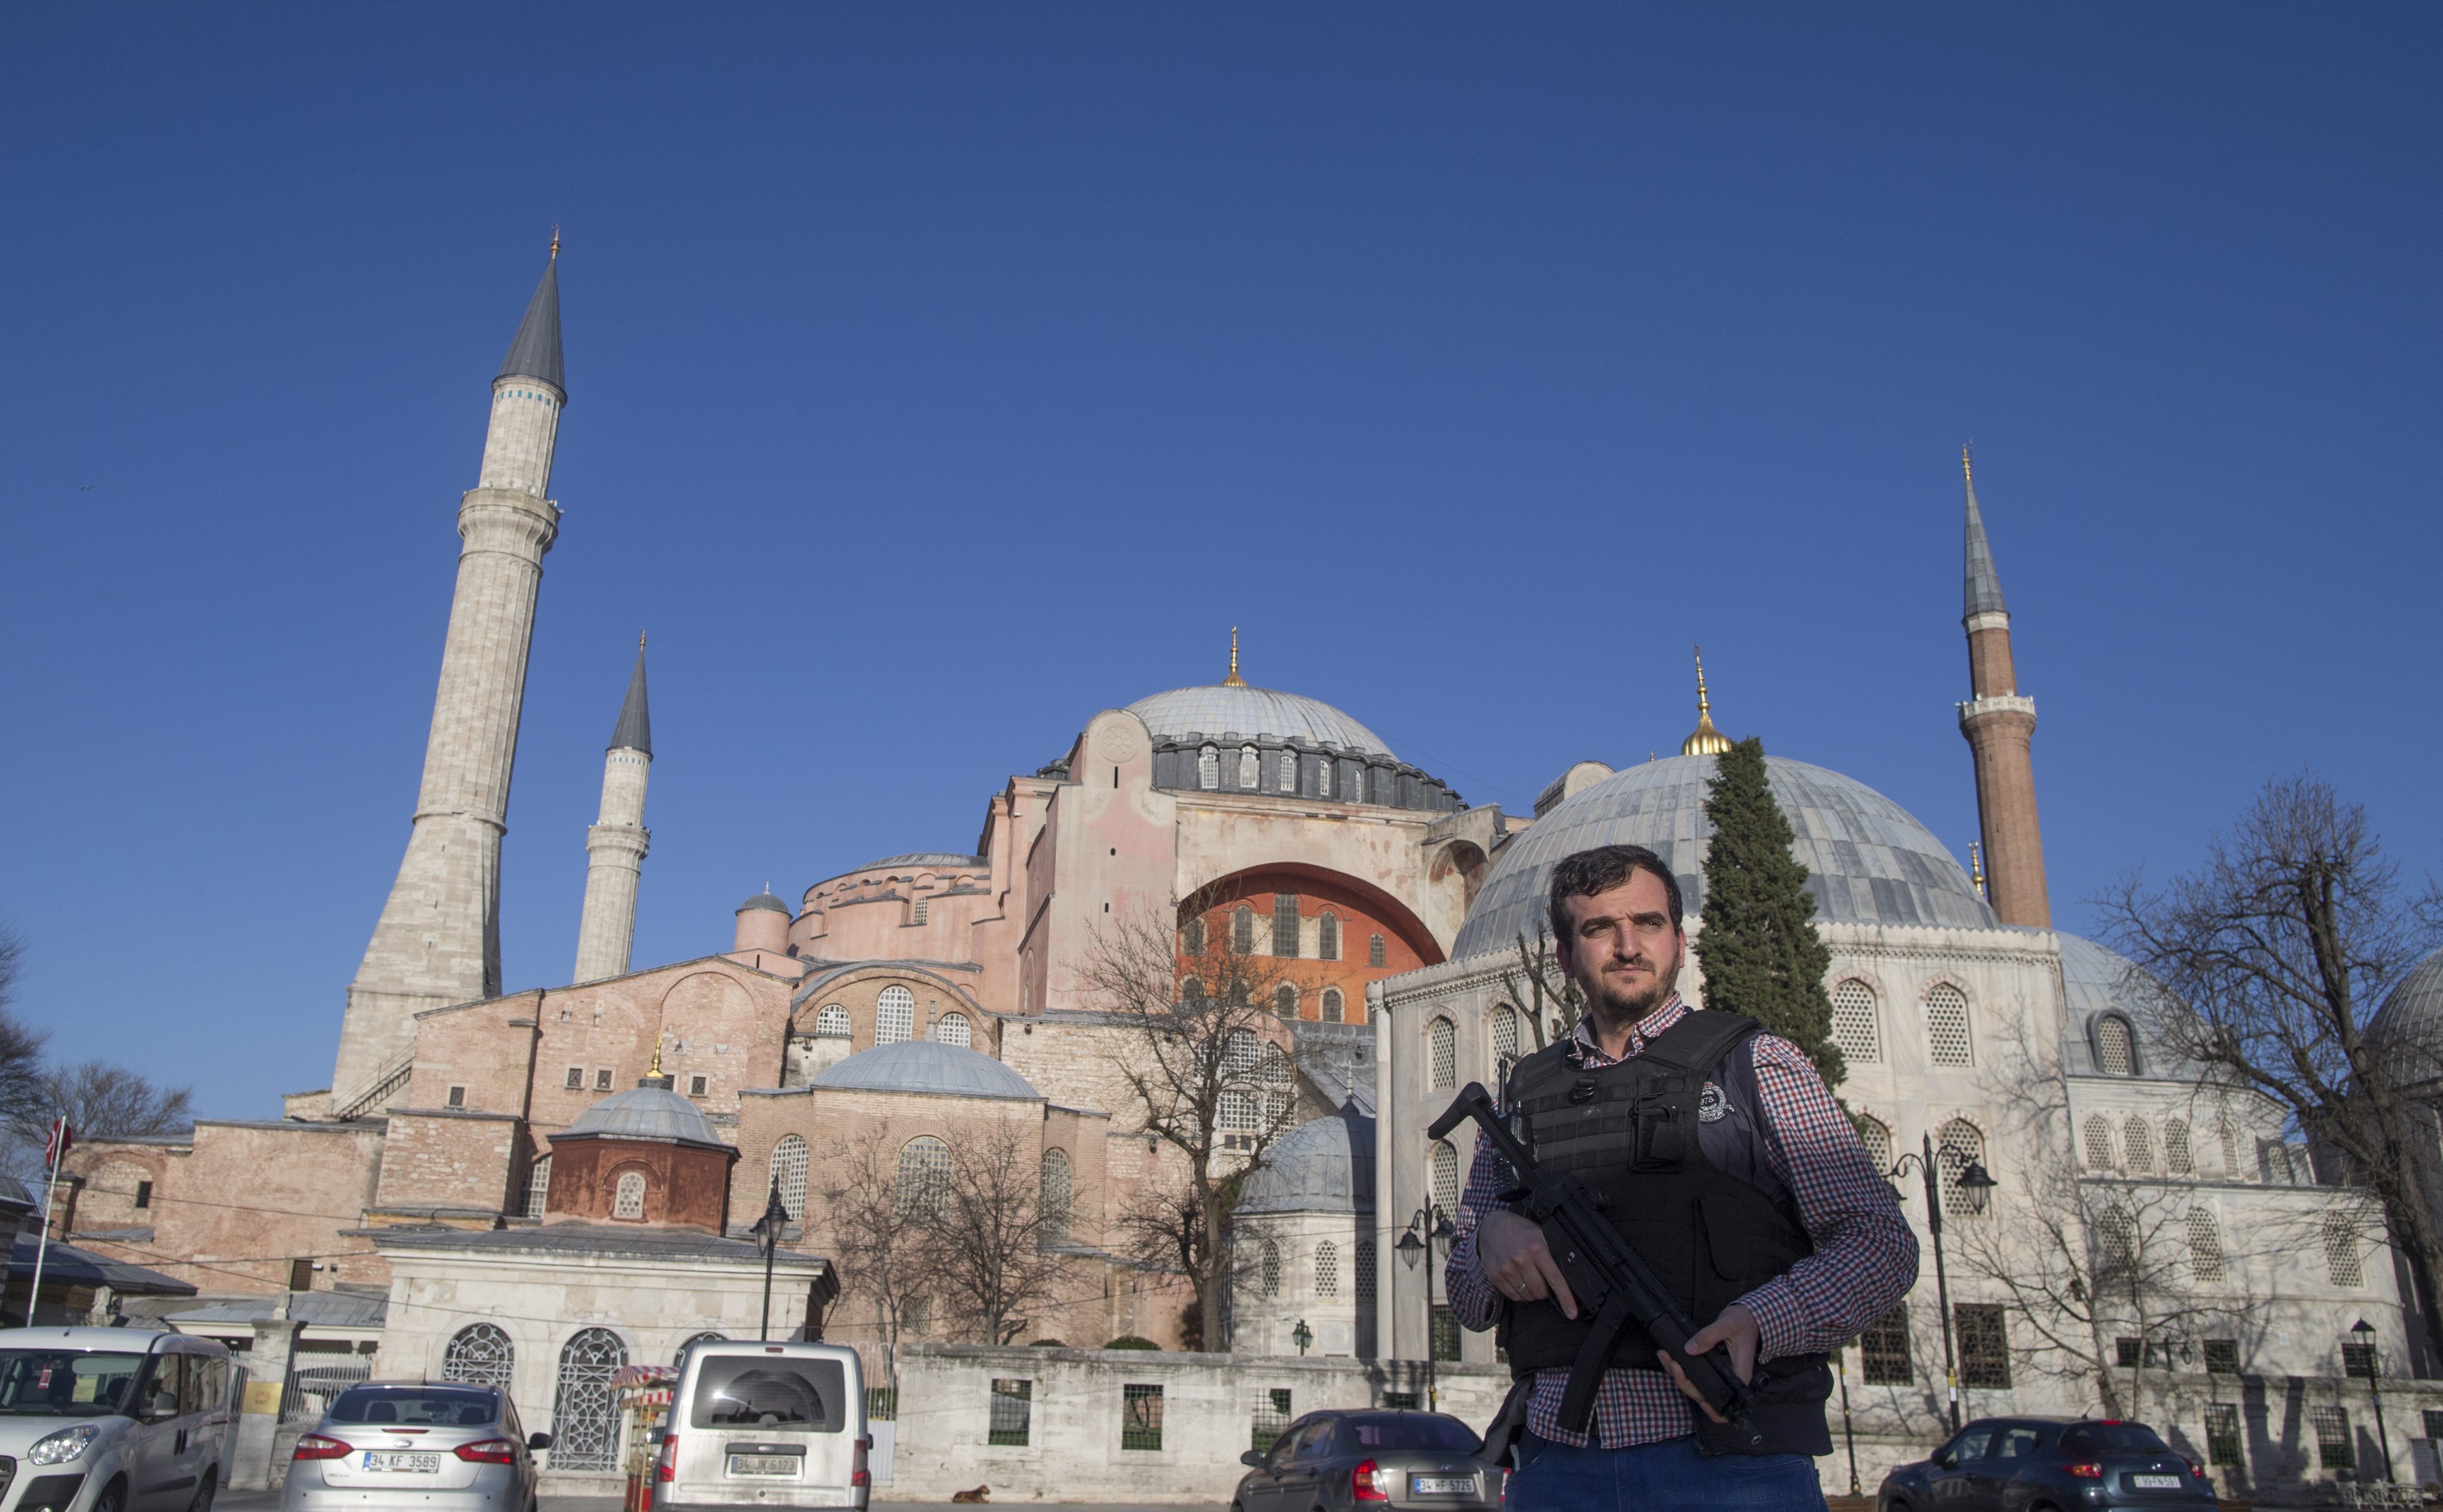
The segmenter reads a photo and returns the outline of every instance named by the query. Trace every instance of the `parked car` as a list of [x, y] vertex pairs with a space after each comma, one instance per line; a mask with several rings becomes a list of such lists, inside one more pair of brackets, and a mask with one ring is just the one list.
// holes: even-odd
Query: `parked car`
[[1499, 1507], [1502, 1502], [1504, 1471], [1475, 1457], [1482, 1440], [1464, 1422], [1445, 1414], [1415, 1411], [1329, 1411], [1295, 1420], [1267, 1450], [1241, 1455], [1250, 1471], [1240, 1479], [1232, 1500], [1233, 1512], [1315, 1512], [1319, 1509], [1386, 1507], [1473, 1509]]
[[237, 1417], [232, 1401], [236, 1377], [226, 1348], [210, 1340], [159, 1331], [116, 1328], [29, 1328], [0, 1331], [0, 1464], [14, 1466], [13, 1512], [208, 1512], [225, 1477]]
[[2204, 1467], [2174, 1452], [2149, 1427], [2130, 1421], [2048, 1417], [2014, 1417], [1973, 1420], [1926, 1460], [1895, 1467], [1878, 1490], [1878, 1512], [2086, 1512], [2090, 1509], [2152, 1508], [2214, 1505], [2214, 1491]]
[[867, 1457], [871, 1446], [859, 1358], [854, 1350], [836, 1345], [708, 1340], [691, 1344], [685, 1353], [656, 1451], [651, 1501], [654, 1512], [744, 1507], [867, 1507], [872, 1490]]
[[333, 1512], [340, 1506], [366, 1512], [537, 1512], [537, 1475], [531, 1451], [549, 1448], [550, 1434], [525, 1434], [507, 1393], [492, 1385], [366, 1381], [339, 1392], [314, 1428], [296, 1442], [284, 1490], [283, 1512]]

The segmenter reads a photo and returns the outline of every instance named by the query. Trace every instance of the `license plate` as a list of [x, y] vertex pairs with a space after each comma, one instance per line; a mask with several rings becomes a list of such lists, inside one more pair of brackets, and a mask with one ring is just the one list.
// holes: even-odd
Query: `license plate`
[[728, 1457], [728, 1472], [734, 1475], [788, 1476], [793, 1477], [799, 1474], [802, 1459], [793, 1455], [733, 1454]]
[[365, 1470], [377, 1472], [437, 1473], [440, 1469], [440, 1457], [437, 1453], [367, 1451], [364, 1456]]
[[1451, 1494], [1470, 1495], [1476, 1491], [1476, 1482], [1473, 1476], [1419, 1476], [1412, 1477], [1411, 1492], [1418, 1495]]
[[2179, 1489], [2183, 1483], [2182, 1477], [2171, 1474], [2133, 1474], [2129, 1478], [2133, 1487], [2140, 1489]]

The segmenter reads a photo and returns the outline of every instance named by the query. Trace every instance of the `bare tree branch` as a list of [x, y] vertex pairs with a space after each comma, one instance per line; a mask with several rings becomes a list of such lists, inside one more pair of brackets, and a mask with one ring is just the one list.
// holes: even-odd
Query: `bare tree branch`
[[948, 1305], [950, 1325], [982, 1342], [1007, 1345], [1028, 1322], [1031, 1311], [1053, 1301], [1070, 1267], [1070, 1256], [1049, 1245], [1059, 1237], [1047, 1224], [1042, 1199], [1040, 1165], [1008, 1126], [999, 1124], [963, 1132], [955, 1143], [951, 1173], [929, 1206], [923, 1260]]

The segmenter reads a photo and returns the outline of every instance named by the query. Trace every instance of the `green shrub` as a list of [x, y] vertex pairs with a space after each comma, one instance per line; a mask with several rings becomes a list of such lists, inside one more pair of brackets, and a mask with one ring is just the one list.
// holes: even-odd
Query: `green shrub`
[[1160, 1351], [1160, 1346], [1148, 1339], [1136, 1336], [1131, 1335], [1119, 1337], [1108, 1341], [1104, 1348], [1113, 1350]]

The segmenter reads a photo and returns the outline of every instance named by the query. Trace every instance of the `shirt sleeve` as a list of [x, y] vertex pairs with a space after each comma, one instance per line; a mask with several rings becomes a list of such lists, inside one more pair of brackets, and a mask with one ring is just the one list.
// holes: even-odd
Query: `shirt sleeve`
[[1469, 1176], [1454, 1222], [1454, 1242], [1445, 1269], [1444, 1283], [1446, 1298], [1456, 1321], [1474, 1332], [1494, 1328], [1500, 1319], [1501, 1298], [1478, 1269], [1474, 1240], [1477, 1227], [1486, 1213], [1498, 1206], [1497, 1196], [1515, 1183], [1508, 1165], [1489, 1145], [1479, 1132]]
[[1760, 1324], [1761, 1359], [1832, 1350], [1883, 1316], [1915, 1284], [1920, 1262], [1919, 1245], [1883, 1174], [1874, 1169], [1853, 1126], [1803, 1052], [1786, 1039], [1766, 1035], [1752, 1041], [1768, 1160], [1791, 1189], [1815, 1252], [1740, 1300]]

